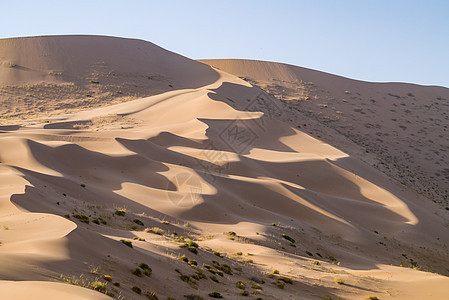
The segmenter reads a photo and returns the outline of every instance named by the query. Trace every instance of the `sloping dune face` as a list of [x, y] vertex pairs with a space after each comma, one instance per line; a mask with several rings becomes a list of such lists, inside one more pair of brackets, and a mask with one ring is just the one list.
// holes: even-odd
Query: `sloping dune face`
[[295, 127], [300, 126], [315, 137], [321, 137], [346, 152], [366, 161], [383, 172], [441, 205], [443, 209], [449, 206], [449, 141], [447, 137], [449, 133], [449, 88], [433, 86], [423, 86], [401, 83], [373, 83], [358, 81], [309, 69], [279, 63], [244, 60], [205, 60], [204, 62], [240, 77], [256, 85], [283, 102], [285, 110], [294, 110], [296, 117], [292, 117], [288, 114], [283, 114], [280, 119]]
[[56, 111], [62, 112], [108, 105], [112, 102], [122, 102], [179, 88], [195, 88], [214, 82], [218, 77], [214, 71], [204, 65], [168, 51], [146, 41], [102, 36], [45, 36], [41, 37], [13, 38], [0, 40], [0, 111], [4, 120], [21, 118], [44, 117]]
[[[27, 300], [34, 294], [46, 299], [76, 298], [103, 299], [103, 293], [118, 299], [151, 299], [182, 298], [186, 295], [207, 297], [214, 291], [231, 300], [246, 295], [268, 299], [366, 298], [373, 295], [381, 299], [444, 298], [448, 291], [449, 257], [448, 214], [437, 205], [396, 183], [382, 173], [357, 159], [279, 120], [285, 112], [279, 101], [259, 88], [220, 70], [215, 71], [204, 65], [204, 73], [198, 73], [198, 84], [119, 104], [57, 116], [45, 122], [31, 124], [25, 121], [0, 127], [0, 292], [10, 298]], [[212, 83], [202, 82], [211, 75], [217, 76]], [[164, 69], [165, 60], [160, 62], [156, 67]], [[193, 74], [188, 80], [196, 83]], [[172, 53], [174, 61], [180, 57]]]

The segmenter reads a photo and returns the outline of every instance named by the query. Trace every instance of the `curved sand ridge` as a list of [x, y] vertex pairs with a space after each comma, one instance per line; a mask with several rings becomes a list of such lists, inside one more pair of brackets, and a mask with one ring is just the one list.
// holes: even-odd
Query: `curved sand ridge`
[[292, 65], [271, 62], [233, 59], [219, 59], [215, 60], [203, 60], [203, 62], [240, 77], [258, 86], [277, 98], [286, 112], [277, 118], [295, 127], [299, 126], [315, 137], [321, 138], [344, 151], [366, 161], [386, 174], [438, 203], [444, 208], [449, 207], [449, 142], [447, 138], [449, 131], [449, 89], [444, 87], [419, 85], [403, 83], [376, 83], [359, 81]]
[[[406, 268], [412, 258], [424, 270], [447, 275], [447, 218], [436, 205], [395, 183], [379, 171], [333, 147], [277, 120], [274, 116], [278, 107], [275, 99], [244, 81], [218, 70], [219, 79], [212, 84], [192, 89], [180, 89], [116, 105], [54, 117], [51, 122], [32, 125], [0, 127], [0, 227], [1, 289], [18, 299], [27, 299], [32, 292], [46, 298], [66, 297], [55, 293], [75, 294], [90, 299], [96, 295], [100, 300], [103, 295], [60, 283], [44, 282], [81, 277], [91, 282], [102, 279], [102, 275], [111, 275], [114, 282], [120, 282], [120, 288], [108, 283], [108, 290], [117, 297], [140, 298], [131, 288], [138, 285], [143, 291], [153, 291], [161, 298], [169, 296], [180, 298], [187, 294], [198, 294], [206, 298], [209, 292], [216, 289], [227, 298], [236, 298], [241, 290], [234, 286], [241, 279], [250, 291], [250, 278], [264, 278], [263, 290], [254, 289], [264, 299], [316, 298], [328, 295], [332, 297], [359, 298], [375, 295], [381, 299], [402, 298], [444, 297], [448, 291], [448, 277]], [[193, 280], [190, 285], [181, 281], [175, 267], [185, 274], [193, 274], [194, 268], [176, 258], [182, 254], [197, 261], [199, 266], [217, 261], [231, 266], [233, 275], [224, 274], [217, 283], [211, 280]], [[274, 268], [294, 281], [282, 289], [276, 288], [274, 279], [267, 276]], [[200, 245], [197, 255], [179, 247], [178, 236], [191, 237]], [[148, 263], [153, 270], [151, 277], [133, 275], [130, 271], [142, 262]], [[89, 225], [74, 218], [75, 213], [89, 217]], [[119, 242], [121, 238], [132, 241], [133, 249]], [[108, 224], [94, 224], [95, 218], [102, 218]], [[333, 281], [338, 276], [346, 283], [340, 286]], [[126, 207], [125, 217], [114, 213]], [[281, 234], [294, 238], [292, 245]], [[144, 226], [136, 225], [135, 218], [143, 222]], [[219, 251], [223, 257], [215, 256], [212, 251]], [[131, 240], [136, 235], [145, 241]]]

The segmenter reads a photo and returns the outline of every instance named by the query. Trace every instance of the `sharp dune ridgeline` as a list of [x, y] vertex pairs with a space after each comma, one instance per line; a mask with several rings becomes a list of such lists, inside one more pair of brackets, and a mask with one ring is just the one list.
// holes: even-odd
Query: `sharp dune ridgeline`
[[8, 299], [159, 299], [205, 299], [221, 296], [226, 299], [338, 299], [445, 299], [449, 292], [449, 231], [447, 134], [449, 89], [400, 83], [368, 83], [283, 64], [240, 60], [194, 61], [141, 40], [96, 36], [48, 36], [0, 40], [0, 284], [0, 292]]

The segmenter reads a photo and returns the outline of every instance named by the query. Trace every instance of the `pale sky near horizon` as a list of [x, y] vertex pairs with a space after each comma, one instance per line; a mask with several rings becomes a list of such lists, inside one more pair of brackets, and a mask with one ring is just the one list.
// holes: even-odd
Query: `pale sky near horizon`
[[243, 58], [282, 62], [327, 72], [361, 80], [387, 82], [385, 81], [406, 82], [449, 87], [449, 1], [441, 0], [420, 1], [412, 0], [383, 0], [371, 1], [351, 0], [267, 1], [263, 0], [191, 1], [174, 0], [170, 1], [120, 1], [116, 0], [76, 1], [10, 1], [0, 0], [2, 15], [0, 19], [0, 38], [62, 34], [93, 34], [137, 38], [150, 41], [160, 46], [193, 59], [206, 58]]

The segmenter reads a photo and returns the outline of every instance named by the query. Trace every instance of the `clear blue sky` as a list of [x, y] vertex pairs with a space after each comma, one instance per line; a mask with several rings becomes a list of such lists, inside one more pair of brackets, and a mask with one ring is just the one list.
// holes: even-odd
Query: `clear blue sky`
[[412, 0], [344, 0], [324, 1], [316, 0], [266, 1], [262, 0], [180, 1], [170, 0], [150, 1], [83, 0], [75, 1], [12, 1], [0, 0], [1, 13], [0, 22], [0, 38], [58, 34], [95, 34], [137, 38], [153, 42], [165, 48], [191, 58], [244, 58], [283, 62], [328, 72], [352, 78], [371, 81], [397, 81], [449, 87], [449, 1], [441, 0], [420, 1]]

